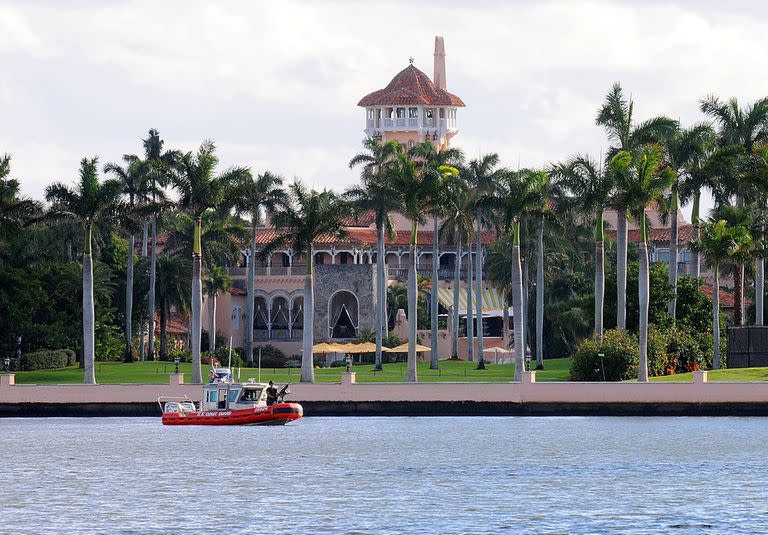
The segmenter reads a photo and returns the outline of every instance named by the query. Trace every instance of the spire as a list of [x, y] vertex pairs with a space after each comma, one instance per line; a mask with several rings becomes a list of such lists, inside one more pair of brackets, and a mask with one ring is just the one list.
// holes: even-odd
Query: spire
[[435, 39], [434, 62], [434, 72], [433, 81], [436, 86], [441, 89], [446, 89], [446, 78], [445, 55], [443, 36], [436, 36]]

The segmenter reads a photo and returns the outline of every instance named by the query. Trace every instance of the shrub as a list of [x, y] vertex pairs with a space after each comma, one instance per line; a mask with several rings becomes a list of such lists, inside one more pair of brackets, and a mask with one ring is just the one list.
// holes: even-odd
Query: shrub
[[60, 351], [63, 351], [67, 356], [67, 366], [72, 366], [76, 364], [77, 361], [77, 357], [76, 352], [70, 349], [64, 349]]
[[648, 373], [650, 377], [655, 376], [675, 374], [675, 363], [671, 360], [667, 349], [669, 336], [667, 331], [663, 331], [652, 325], [648, 331], [647, 357], [648, 365]]
[[261, 351], [261, 367], [266, 368], [278, 368], [285, 367], [287, 360], [286, 355], [279, 349], [269, 344], [267, 345], [255, 347], [253, 352], [254, 366], [258, 366], [259, 358], [259, 351]]
[[26, 371], [33, 370], [52, 369], [63, 368], [69, 365], [74, 355], [73, 351], [64, 349], [50, 350], [46, 349], [28, 353], [22, 355], [21, 362], [21, 369]]
[[346, 367], [347, 363], [346, 360], [337, 360], [332, 362], [331, 361], [330, 368]]
[[300, 357], [296, 358], [298, 356], [293, 356], [293, 357], [287, 360], [286, 361], [284, 365], [285, 368], [300, 368], [301, 366], [301, 359]]
[[[626, 331], [617, 329], [604, 332], [602, 344], [598, 344], [592, 339], [588, 339], [582, 342], [572, 356], [570, 371], [571, 379], [577, 381], [602, 381], [604, 376], [606, 381], [618, 381], [630, 379], [637, 376], [638, 344], [634, 336]], [[599, 357], [598, 353], [603, 353], [603, 360]]]

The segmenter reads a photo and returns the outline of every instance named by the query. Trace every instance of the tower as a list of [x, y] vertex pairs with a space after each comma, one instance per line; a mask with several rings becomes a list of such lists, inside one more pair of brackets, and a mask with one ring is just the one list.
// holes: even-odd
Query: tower
[[447, 91], [446, 87], [445, 54], [443, 38], [438, 35], [435, 39], [434, 62], [434, 80], [430, 80], [428, 76], [413, 65], [413, 58], [409, 59], [410, 64], [393, 78], [385, 88], [371, 93], [362, 98], [357, 105], [366, 109], [366, 135], [386, 142], [393, 140], [409, 147], [421, 142], [430, 141], [438, 147], [446, 147], [457, 132], [457, 109], [466, 106], [459, 97]]

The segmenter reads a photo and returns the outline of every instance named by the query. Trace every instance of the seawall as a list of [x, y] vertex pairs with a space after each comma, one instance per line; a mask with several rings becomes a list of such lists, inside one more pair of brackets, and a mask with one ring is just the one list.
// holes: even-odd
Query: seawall
[[[768, 416], [768, 382], [736, 383], [708, 383], [706, 372], [696, 372], [692, 383], [535, 383], [535, 372], [525, 372], [522, 382], [492, 383], [418, 383], [414, 384], [356, 383], [354, 373], [343, 374], [341, 383], [292, 384], [289, 399], [303, 404], [306, 416], [525, 416], [585, 416], [592, 415], [625, 416]], [[182, 375], [170, 374], [169, 384], [32, 385], [16, 384], [12, 375], [0, 375], [0, 416], [30, 417], [45, 416], [160, 416], [157, 397], [170, 396], [199, 401], [201, 394], [200, 385], [184, 384]]]

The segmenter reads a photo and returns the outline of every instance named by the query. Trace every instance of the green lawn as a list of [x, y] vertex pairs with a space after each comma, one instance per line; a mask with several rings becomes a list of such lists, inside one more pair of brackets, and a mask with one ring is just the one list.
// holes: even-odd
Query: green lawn
[[[440, 370], [430, 370], [428, 362], [418, 362], [418, 375], [421, 382], [497, 382], [512, 381], [514, 374], [514, 364], [487, 364], [487, 370], [475, 370], [476, 363], [463, 361], [442, 360], [439, 364]], [[107, 362], [96, 364], [96, 377], [98, 383], [168, 383], [168, 374], [174, 371], [174, 363], [160, 362], [138, 362], [129, 364]], [[49, 384], [81, 383], [83, 379], [83, 371], [75, 366], [65, 369], [16, 372], [16, 383]], [[384, 364], [384, 372], [375, 372], [372, 365], [357, 365], [353, 367], [358, 382], [401, 382], [405, 381], [406, 363]], [[537, 381], [568, 381], [569, 359], [546, 359], [544, 370], [537, 373]], [[300, 370], [296, 369], [261, 369], [261, 381], [273, 380], [279, 383], [298, 382]], [[339, 382], [344, 368], [321, 368], [315, 370], [316, 382]], [[242, 368], [241, 379], [258, 378], [258, 369]], [[180, 364], [180, 371], [184, 373], [187, 381], [191, 378], [191, 364]], [[203, 373], [207, 376], [208, 367], [204, 366]]]
[[[708, 376], [708, 381], [717, 382], [739, 382], [762, 381], [768, 381], [768, 367], [761, 368], [740, 368], [709, 371]], [[692, 373], [685, 373], [666, 376], [653, 377], [650, 381], [667, 382], [692, 382]]]

